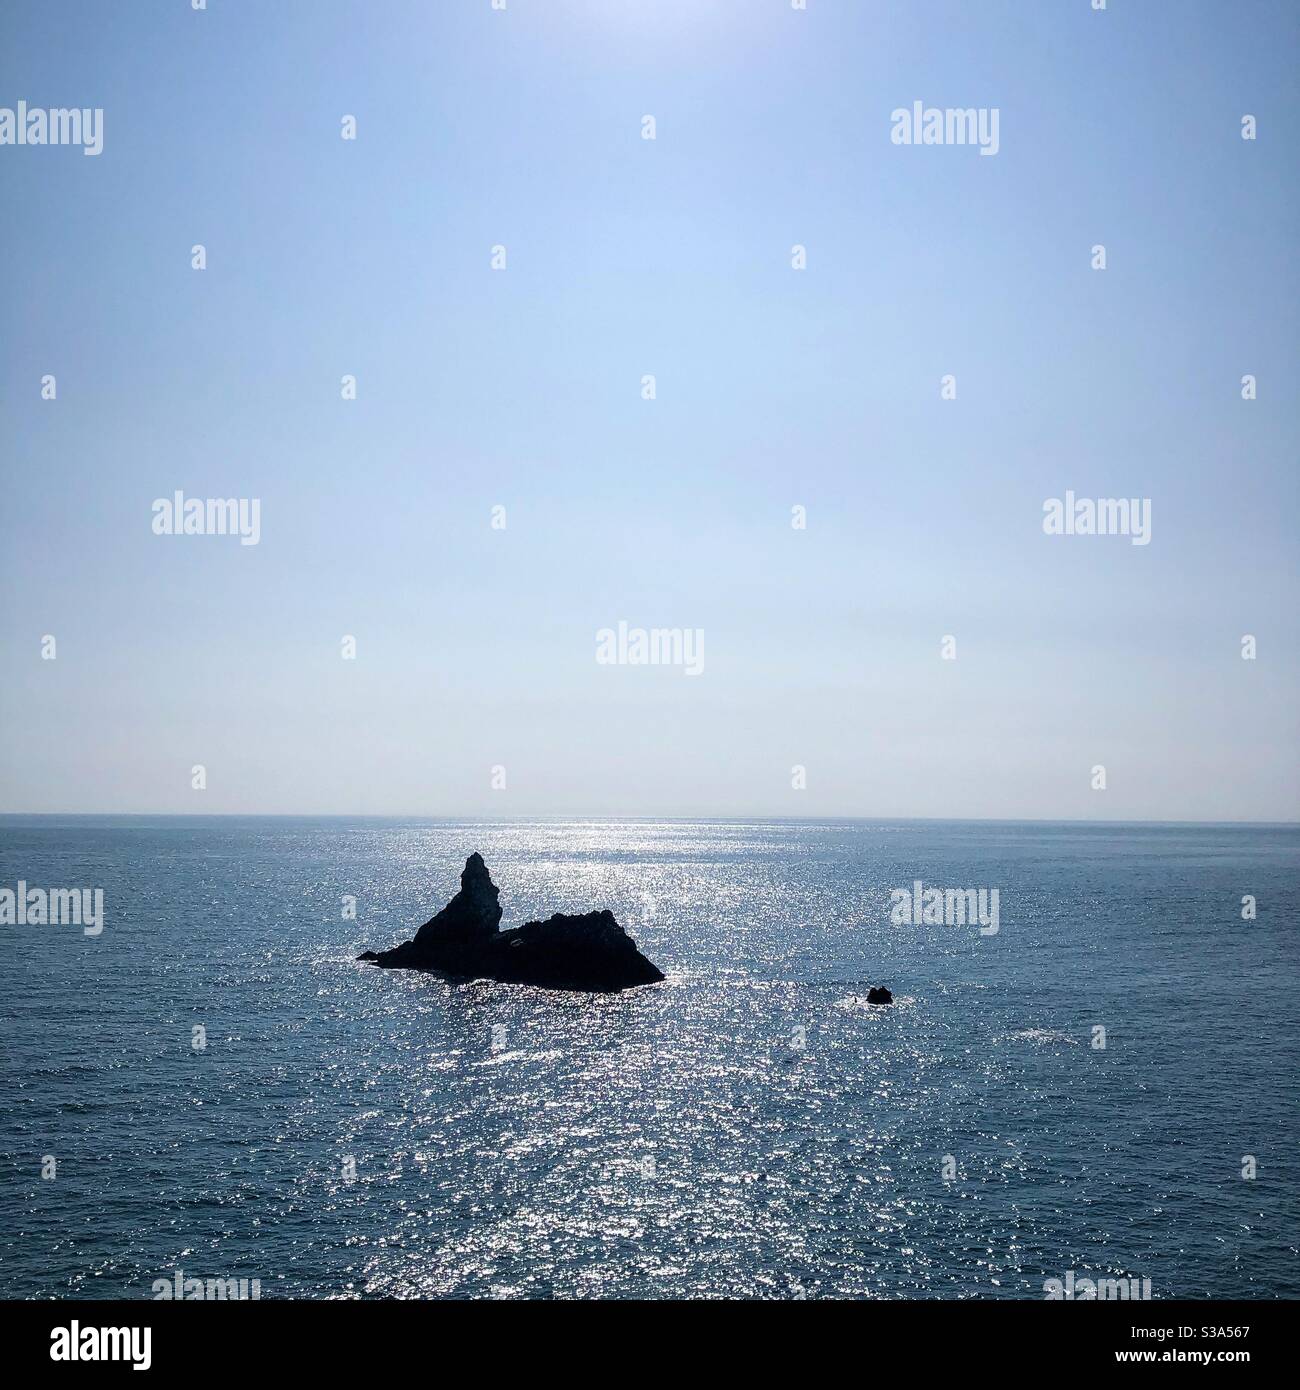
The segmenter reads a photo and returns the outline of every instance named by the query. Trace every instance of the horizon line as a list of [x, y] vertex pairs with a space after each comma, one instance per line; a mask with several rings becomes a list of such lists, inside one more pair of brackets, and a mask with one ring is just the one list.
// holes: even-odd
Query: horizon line
[[714, 822], [718, 823], [811, 822], [880, 823], [890, 821], [949, 824], [1095, 825], [1102, 826], [1227, 826], [1300, 828], [1300, 820], [1210, 820], [1166, 819], [1157, 817], [1104, 819], [1068, 817], [861, 815], [831, 814], [822, 815], [614, 814], [542, 813], [509, 815], [493, 814], [437, 814], [425, 812], [290, 812], [226, 811], [198, 812], [151, 811], [0, 811], [0, 819], [76, 817], [88, 819], [242, 819], [415, 820], [455, 823], [473, 821], [522, 822], [553, 821], [565, 823], [598, 822]]

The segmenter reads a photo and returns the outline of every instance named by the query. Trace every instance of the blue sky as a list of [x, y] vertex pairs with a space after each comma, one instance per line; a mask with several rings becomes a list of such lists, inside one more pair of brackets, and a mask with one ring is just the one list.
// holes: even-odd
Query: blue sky
[[[0, 16], [0, 104], [103, 107], [104, 151], [0, 146], [0, 401], [5, 543], [0, 549], [0, 811], [952, 816], [1291, 820], [1297, 818], [1297, 91], [1300, 11], [1285, 3], [923, 3], [533, 0], [279, 5], [7, 4]], [[891, 111], [915, 102], [999, 109], [1000, 152], [891, 144]], [[189, 496], [260, 498], [261, 541], [153, 535], [151, 502], [180, 488]], [[596, 664], [595, 631], [618, 624], [703, 629], [706, 671]], [[1044, 499], [1150, 497], [1153, 541], [1043, 535]]]

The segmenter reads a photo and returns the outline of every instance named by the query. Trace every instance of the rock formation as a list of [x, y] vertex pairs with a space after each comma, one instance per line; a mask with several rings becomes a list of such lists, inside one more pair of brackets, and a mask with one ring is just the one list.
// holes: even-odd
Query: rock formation
[[869, 989], [867, 997], [868, 1003], [881, 1005], [893, 1003], [892, 993], [884, 986], [874, 986]]
[[547, 988], [608, 993], [663, 980], [664, 976], [640, 951], [608, 910], [575, 915], [560, 914], [504, 931], [498, 930], [501, 917], [498, 891], [480, 854], [474, 853], [466, 860], [459, 891], [445, 907], [419, 929], [413, 939], [384, 952], [366, 952], [357, 958], [387, 968], [410, 968], [472, 978], [486, 977], [505, 982], [531, 984]]

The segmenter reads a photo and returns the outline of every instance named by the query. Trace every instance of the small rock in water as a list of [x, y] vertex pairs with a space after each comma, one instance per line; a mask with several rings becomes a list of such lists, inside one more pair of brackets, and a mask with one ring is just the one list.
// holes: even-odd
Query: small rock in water
[[890, 1004], [894, 1001], [892, 994], [887, 988], [881, 986], [875, 986], [870, 988], [867, 997], [868, 1003], [881, 1005]]

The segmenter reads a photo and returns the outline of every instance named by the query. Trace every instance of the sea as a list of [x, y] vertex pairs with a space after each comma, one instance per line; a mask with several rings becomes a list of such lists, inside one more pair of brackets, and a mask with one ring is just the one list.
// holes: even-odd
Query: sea
[[[1300, 830], [1297, 826], [897, 821], [0, 817], [0, 888], [102, 888], [103, 926], [0, 924], [7, 987], [0, 1027], [0, 1295], [11, 1298], [150, 1298], [177, 1279], [252, 1280], [264, 1298], [749, 1299], [1044, 1298], [1053, 1280], [1148, 1280], [1152, 1299], [1300, 1297]], [[557, 912], [609, 908], [668, 977], [662, 984], [602, 997], [372, 968], [353, 957], [404, 940], [451, 897], [470, 852], [484, 854], [509, 926]], [[953, 910], [911, 912], [928, 889], [997, 891], [996, 931]], [[892, 1006], [867, 1003], [872, 985], [892, 990]]]

